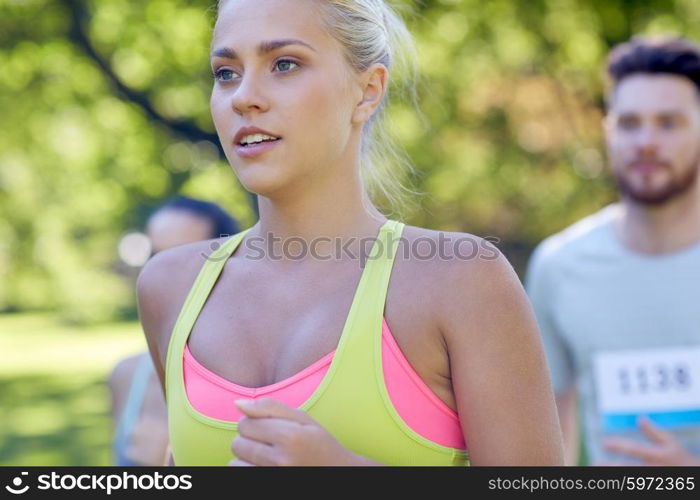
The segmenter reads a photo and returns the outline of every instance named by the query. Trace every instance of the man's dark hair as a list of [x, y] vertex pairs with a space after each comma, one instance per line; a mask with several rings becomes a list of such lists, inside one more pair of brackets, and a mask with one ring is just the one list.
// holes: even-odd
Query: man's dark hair
[[205, 219], [211, 222], [211, 226], [212, 230], [210, 238], [218, 238], [225, 235], [232, 235], [239, 232], [240, 228], [236, 220], [225, 211], [218, 205], [207, 201], [190, 198], [185, 196], [179, 195], [159, 207], [156, 212], [168, 209], [184, 211]]
[[668, 74], [682, 76], [688, 78], [700, 92], [700, 48], [688, 39], [666, 37], [650, 38], [637, 36], [625, 43], [615, 46], [609, 54], [607, 70], [614, 88], [626, 77], [636, 74]]

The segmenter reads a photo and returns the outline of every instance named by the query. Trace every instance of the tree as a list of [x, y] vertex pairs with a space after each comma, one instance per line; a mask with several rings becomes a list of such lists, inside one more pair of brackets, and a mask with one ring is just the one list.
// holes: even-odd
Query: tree
[[[249, 225], [256, 216], [250, 200], [221, 154], [207, 105], [212, 81], [207, 56], [215, 5], [207, 0], [153, 0], [146, 3], [126, 0], [8, 0], [0, 5], [0, 107], [3, 116], [0, 142], [0, 310], [59, 308], [67, 318], [79, 321], [99, 320], [133, 310], [133, 282], [114, 272], [117, 242], [124, 232], [141, 227], [150, 209], [164, 198], [180, 192], [217, 201]], [[461, 0], [402, 1], [402, 10], [417, 41], [423, 82], [419, 89], [424, 120], [406, 102], [396, 101], [389, 107], [394, 132], [420, 172], [414, 185], [425, 194], [406, 222], [440, 229], [465, 231], [502, 238], [505, 249], [525, 249], [512, 257], [520, 271], [526, 251], [544, 237], [613, 200], [615, 193], [605, 169], [600, 127], [603, 87], [600, 74], [607, 50], [633, 33], [671, 31], [691, 36], [699, 34], [700, 4], [692, 0], [632, 2], [621, 0], [535, 0], [526, 2]]]

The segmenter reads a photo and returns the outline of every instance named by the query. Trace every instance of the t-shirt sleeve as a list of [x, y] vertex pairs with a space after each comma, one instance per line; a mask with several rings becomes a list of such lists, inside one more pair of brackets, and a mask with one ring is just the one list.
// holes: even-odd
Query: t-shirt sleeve
[[558, 395], [567, 392], [571, 387], [575, 379], [573, 362], [570, 349], [558, 328], [554, 318], [553, 309], [555, 304], [556, 290], [556, 276], [551, 259], [547, 258], [543, 245], [539, 245], [535, 250], [529, 262], [525, 283], [526, 290], [535, 312], [552, 381], [554, 393]]

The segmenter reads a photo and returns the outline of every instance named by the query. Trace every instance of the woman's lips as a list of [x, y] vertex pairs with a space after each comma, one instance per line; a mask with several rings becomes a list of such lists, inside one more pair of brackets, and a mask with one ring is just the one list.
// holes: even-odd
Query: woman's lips
[[266, 141], [259, 143], [243, 146], [239, 144], [235, 144], [235, 150], [238, 155], [243, 158], [254, 158], [259, 156], [269, 151], [275, 147], [283, 139], [278, 139], [271, 141]]

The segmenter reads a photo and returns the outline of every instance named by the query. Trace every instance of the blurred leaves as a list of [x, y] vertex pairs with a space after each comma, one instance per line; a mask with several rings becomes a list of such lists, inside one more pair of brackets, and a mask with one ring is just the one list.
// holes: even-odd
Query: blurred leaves
[[149, 210], [171, 195], [181, 193], [217, 201], [245, 223], [252, 223], [253, 213], [229, 166], [221, 159], [208, 108], [209, 86], [208, 47], [212, 18], [206, 2], [179, 4], [168, 1], [138, 2], [120, 1], [36, 1], [0, 2], [0, 106], [2, 113], [0, 138], [0, 311], [56, 308], [71, 322], [101, 321], [134, 311], [133, 273], [118, 274], [117, 242], [126, 231], [141, 228]]
[[[179, 192], [219, 202], [248, 225], [255, 219], [247, 197], [220, 152], [208, 108], [211, 83], [207, 57], [216, 2], [206, 0], [155, 0], [144, 3], [131, 0], [5, 0], [0, 6], [0, 311], [54, 308], [76, 322], [98, 321], [133, 310], [133, 278], [117, 274], [116, 242], [127, 231], [141, 228], [148, 211], [165, 197]], [[677, 32], [691, 37], [700, 33], [700, 2], [688, 0], [638, 2], [622, 0], [490, 0], [402, 0], [408, 23], [418, 43], [422, 82], [419, 90], [425, 125], [415, 111], [400, 101], [390, 107], [394, 130], [421, 173], [415, 184], [425, 195], [408, 223], [498, 237], [526, 248], [616, 197], [606, 172], [601, 133], [604, 58], [610, 46], [636, 33]]]

